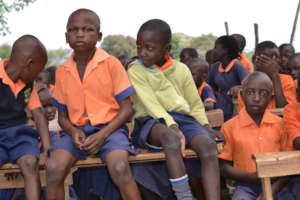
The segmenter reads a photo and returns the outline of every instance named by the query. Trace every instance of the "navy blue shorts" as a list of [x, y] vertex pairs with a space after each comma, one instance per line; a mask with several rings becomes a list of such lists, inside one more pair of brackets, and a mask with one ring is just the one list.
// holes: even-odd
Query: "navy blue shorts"
[[[150, 133], [153, 126], [158, 123], [162, 123], [165, 124], [165, 123], [164, 119], [154, 119], [150, 116], [146, 116], [141, 118], [135, 119], [135, 126], [132, 135], [133, 142], [135, 146], [146, 149], [149, 151], [154, 152], [162, 151], [162, 147], [158, 147], [150, 144], [148, 142], [148, 137]], [[194, 136], [201, 135], [206, 135], [211, 138], [211, 134], [194, 118], [192, 116], [177, 112], [169, 112], [169, 113], [173, 118], [177, 124], [178, 124], [179, 128], [185, 136], [187, 144], [189, 144]]]
[[0, 165], [9, 162], [15, 163], [19, 158], [25, 155], [32, 155], [38, 158], [39, 158], [40, 153], [39, 144], [39, 139], [38, 141], [39, 136], [38, 132], [34, 129], [28, 126], [24, 125], [19, 125], [17, 126], [16, 126], [4, 129], [0, 129]]
[[[105, 141], [101, 147], [100, 151], [98, 154], [103, 161], [105, 161], [105, 158], [106, 154], [112, 151], [117, 150], [125, 150], [132, 154], [137, 154], [137, 152], [134, 148], [130, 143], [128, 137], [128, 129], [125, 125], [112, 133]], [[61, 138], [54, 143], [51, 150], [52, 151], [60, 149], [68, 151], [78, 159], [80, 160], [84, 160], [89, 154], [85, 151], [79, 149], [73, 144], [72, 137], [68, 134], [64, 132], [61, 132]], [[86, 134], [86, 138], [87, 137], [97, 132], [106, 126], [107, 125], [103, 125], [93, 126], [89, 124], [85, 124], [87, 125], [76, 127], [80, 129]]]
[[[262, 193], [262, 188], [261, 184], [257, 184], [247, 183], [238, 182], [237, 184], [236, 182], [236, 189], [234, 195], [233, 194], [232, 200], [256, 200], [258, 196]], [[277, 195], [277, 199], [280, 200], [299, 200], [300, 198], [300, 190], [299, 192], [300, 184], [300, 176], [293, 176], [295, 177], [291, 177], [290, 181], [288, 183]]]

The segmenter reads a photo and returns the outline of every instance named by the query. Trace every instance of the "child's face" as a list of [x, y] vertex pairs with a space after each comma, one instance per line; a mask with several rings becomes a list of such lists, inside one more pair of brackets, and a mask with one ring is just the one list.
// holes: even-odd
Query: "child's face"
[[151, 66], [155, 64], [157, 65], [161, 65], [165, 62], [164, 58], [166, 54], [167, 55], [170, 49], [170, 45], [168, 44], [163, 44], [162, 39], [154, 32], [148, 31], [144, 31], [138, 34], [136, 45], [137, 43], [137, 53], [143, 64], [143, 65], [147, 66]]
[[250, 80], [242, 91], [242, 97], [245, 103], [246, 108], [247, 112], [251, 115], [258, 115], [263, 114], [267, 106], [270, 102], [272, 98], [272, 92], [271, 83], [269, 84], [264, 80], [260, 79], [260, 77], [256, 77], [258, 78]]
[[256, 61], [257, 56], [265, 55], [266, 56], [272, 59], [276, 62], [279, 63], [280, 59], [279, 58], [280, 56], [278, 48], [273, 48], [271, 49], [265, 49], [261, 51], [257, 52], [255, 52], [255, 54], [253, 58], [253, 62], [256, 67], [257, 71], [261, 71], [264, 72], [264, 71], [260, 69], [262, 68]]
[[215, 62], [220, 61], [222, 61], [227, 55], [227, 50], [224, 48], [223, 48], [222, 44], [218, 43], [216, 43], [214, 48], [213, 51], [213, 59]]
[[50, 83], [49, 77], [48, 77], [46, 73], [40, 73], [37, 78], [36, 80], [36, 84], [42, 85], [45, 86], [46, 89]]
[[284, 47], [280, 53], [280, 65], [281, 65], [283, 69], [286, 69], [287, 68], [288, 58], [295, 53], [293, 51], [291, 48], [287, 47], [285, 49]]
[[48, 97], [40, 97], [40, 100], [43, 107], [44, 113], [48, 121], [50, 121], [54, 119], [56, 114], [56, 108], [52, 105], [50, 99], [51, 101], [51, 97], [50, 96]]
[[[195, 83], [198, 88], [203, 82], [204, 81], [206, 80], [208, 72], [208, 67], [207, 65], [203, 66], [199, 63], [194, 63], [190, 64], [189, 68], [191, 72]], [[200, 66], [198, 67], [195, 66], [198, 65], [200, 64]]]
[[78, 13], [71, 17], [68, 22], [67, 26], [66, 39], [67, 42], [74, 51], [81, 51], [86, 52], [92, 49], [94, 49], [98, 41], [100, 41], [102, 36], [102, 33], [98, 31], [98, 28], [95, 21], [89, 14], [82, 12], [83, 13]]
[[299, 79], [300, 77], [298, 77], [298, 73], [300, 70], [300, 57], [297, 57], [293, 59], [288, 61], [287, 67], [291, 72], [291, 76], [292, 76], [294, 80]]
[[186, 52], [183, 52], [180, 56], [180, 62], [181, 62], [186, 64], [189, 59], [191, 59], [190, 55]]

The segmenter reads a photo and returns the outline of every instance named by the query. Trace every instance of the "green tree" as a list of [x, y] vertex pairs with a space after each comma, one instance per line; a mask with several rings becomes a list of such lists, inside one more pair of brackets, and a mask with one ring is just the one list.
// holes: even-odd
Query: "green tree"
[[4, 36], [8, 33], [10, 33], [10, 30], [8, 26], [7, 19], [5, 15], [13, 11], [19, 11], [23, 9], [31, 3], [35, 2], [37, 0], [0, 0], [0, 35]]
[[60, 65], [66, 60], [70, 53], [70, 50], [68, 49], [59, 48], [59, 49], [48, 50], [47, 55], [48, 53], [48, 61], [47, 66], [58, 66]]
[[217, 37], [212, 34], [204, 34], [198, 37], [195, 37], [190, 40], [189, 47], [194, 48], [198, 51], [199, 54], [203, 56], [206, 52], [214, 47], [214, 43], [217, 38]]
[[122, 55], [124, 55], [128, 57], [132, 57], [136, 55], [136, 43], [135, 39], [130, 36], [116, 35], [109, 35], [105, 37], [101, 45], [102, 48], [109, 53], [114, 56], [118, 57]]
[[2, 44], [0, 47], [0, 59], [2, 59], [9, 58], [11, 51], [11, 46], [9, 44], [5, 43], [6, 44]]

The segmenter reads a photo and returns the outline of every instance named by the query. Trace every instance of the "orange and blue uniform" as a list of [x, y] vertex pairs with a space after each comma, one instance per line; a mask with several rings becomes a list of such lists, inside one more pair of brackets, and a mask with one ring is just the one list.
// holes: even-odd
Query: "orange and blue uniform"
[[26, 84], [20, 79], [15, 82], [11, 80], [5, 70], [5, 66], [6, 67], [9, 60], [4, 60], [0, 62], [0, 95], [1, 93], [0, 110], [0, 165], [6, 162], [15, 162], [19, 158], [27, 154], [33, 155], [39, 157], [40, 151], [38, 147], [38, 132], [30, 127], [26, 126], [27, 118], [25, 110], [26, 106], [30, 110], [34, 110], [42, 106], [41, 105], [37, 93], [33, 88], [33, 83]]
[[238, 59], [242, 64], [248, 72], [253, 72], [254, 70], [253, 64], [248, 60], [247, 56], [243, 53], [241, 53], [239, 58]]
[[[74, 54], [72, 54], [68, 60], [57, 69], [56, 74], [56, 78], [55, 89], [53, 95], [52, 103], [62, 112], [67, 112], [70, 122], [75, 126], [83, 130], [86, 134], [88, 136], [100, 130], [113, 120], [112, 119], [118, 114], [120, 108], [119, 103], [133, 94], [134, 90], [129, 81], [125, 70], [119, 60], [105, 52], [104, 50], [97, 48], [93, 57], [87, 64], [83, 79], [81, 81], [79, 76], [76, 63], [74, 60]], [[128, 139], [128, 129], [124, 126], [114, 132], [107, 138], [105, 144], [101, 146], [100, 157], [104, 159], [107, 152], [118, 149], [123, 149], [132, 153], [136, 153], [130, 146]], [[73, 145], [71, 137], [65, 133], [65, 137], [55, 144], [53, 145], [53, 149], [64, 149], [70, 152], [79, 159], [83, 159], [87, 156], [87, 152], [79, 150]]]
[[295, 102], [285, 106], [284, 111], [284, 120], [285, 126], [287, 130], [288, 134], [288, 142], [289, 146], [294, 149], [293, 144], [295, 139], [299, 137], [300, 137], [300, 103], [296, 102]]
[[216, 98], [214, 94], [213, 89], [204, 81], [198, 89], [199, 96], [200, 96], [202, 101], [205, 103], [210, 102], [214, 102], [214, 103], [216, 102]]
[[[247, 112], [246, 109], [242, 109], [238, 115], [224, 123], [221, 129], [221, 131], [224, 135], [226, 139], [226, 143], [221, 153], [218, 157], [224, 160], [231, 161], [233, 162], [233, 167], [238, 170], [244, 172], [253, 173], [257, 171], [255, 162], [252, 157], [255, 154], [261, 153], [276, 152], [287, 150], [289, 150], [287, 143], [287, 134], [284, 127], [283, 119], [273, 114], [266, 110], [259, 126], [257, 125]], [[261, 188], [260, 184], [255, 184], [243, 182], [236, 182], [236, 190], [232, 199], [237, 200], [237, 199], [254, 200], [261, 194]], [[284, 199], [283, 197], [278, 199]]]
[[[288, 103], [290, 103], [297, 102], [296, 87], [295, 83], [291, 77], [291, 76], [283, 74], [279, 74], [282, 87], [284, 97], [285, 97]], [[273, 98], [271, 102], [268, 104], [267, 109], [273, 109], [277, 108], [275, 98]], [[244, 103], [239, 92], [238, 97], [238, 101], [239, 109], [241, 109], [244, 107]]]

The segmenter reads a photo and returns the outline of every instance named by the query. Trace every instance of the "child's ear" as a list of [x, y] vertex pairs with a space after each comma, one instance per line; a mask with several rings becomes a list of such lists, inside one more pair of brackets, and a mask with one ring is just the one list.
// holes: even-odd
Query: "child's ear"
[[26, 67], [25, 65], [26, 70], [31, 70], [31, 68], [33, 64], [33, 59], [32, 58], [28, 58], [26, 61]]
[[102, 35], [103, 36], [102, 32], [99, 32], [98, 35], [98, 41], [99, 43], [102, 39]]
[[65, 32], [65, 35], [66, 43], [69, 43], [67, 35], [67, 32]]

